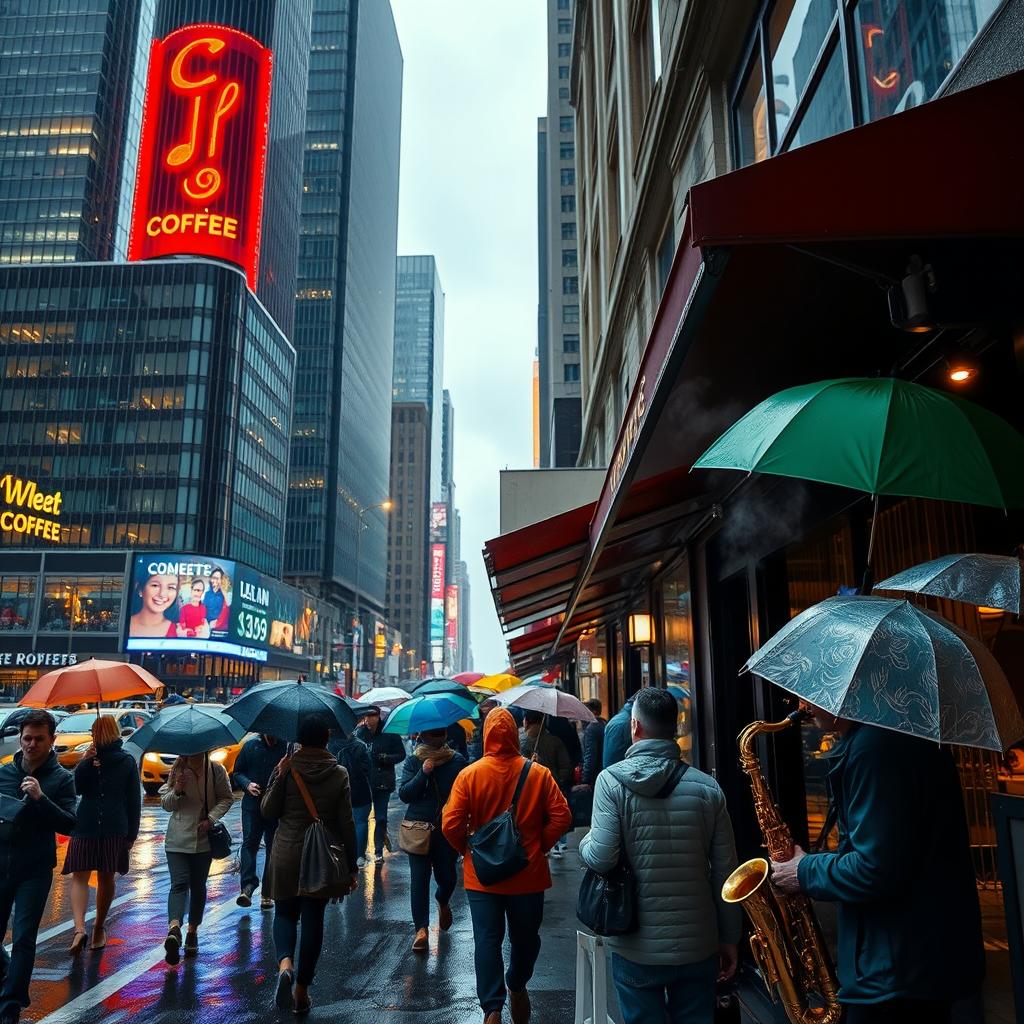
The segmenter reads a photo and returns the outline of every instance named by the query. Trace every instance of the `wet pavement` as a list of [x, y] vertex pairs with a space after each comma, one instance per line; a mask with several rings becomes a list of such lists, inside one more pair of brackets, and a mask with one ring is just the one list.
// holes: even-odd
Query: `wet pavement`
[[[71, 957], [66, 950], [72, 938], [68, 879], [57, 872], [42, 929], [31, 991], [33, 1003], [21, 1019], [56, 1024], [112, 1024], [128, 1020], [166, 1024], [295, 1020], [272, 1006], [276, 966], [271, 933], [272, 913], [235, 906], [239, 880], [231, 859], [214, 863], [198, 958], [169, 968], [163, 960], [169, 880], [162, 845], [165, 815], [153, 798], [147, 798], [140, 838], [132, 853], [132, 873], [118, 880], [117, 896], [108, 923], [108, 948]], [[358, 892], [328, 909], [324, 951], [311, 992], [315, 1007], [307, 1020], [368, 1024], [416, 1022], [420, 1024], [466, 1024], [483, 1020], [475, 999], [471, 925], [461, 882], [452, 904], [455, 924], [445, 935], [431, 928], [429, 956], [415, 956], [409, 951], [413, 935], [409, 915], [409, 875], [406, 855], [396, 852], [381, 865], [362, 871]], [[579, 869], [578, 855], [573, 851], [551, 865], [555, 883], [546, 902], [541, 958], [530, 988], [536, 1022], [572, 1021], [574, 1016], [576, 939], [575, 898]], [[238, 803], [225, 820], [237, 843], [241, 833]], [[395, 836], [403, 807], [392, 800], [390, 833]]]

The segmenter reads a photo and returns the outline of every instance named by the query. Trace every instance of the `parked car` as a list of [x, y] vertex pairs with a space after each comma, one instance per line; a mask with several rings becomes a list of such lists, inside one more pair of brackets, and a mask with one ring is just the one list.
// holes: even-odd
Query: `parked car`
[[54, 749], [60, 764], [66, 768], [74, 769], [92, 742], [91, 728], [99, 713], [113, 715], [118, 721], [122, 737], [127, 738], [138, 728], [153, 717], [150, 713], [143, 710], [123, 710], [114, 709], [98, 711], [80, 711], [66, 717], [58, 724]]
[[[178, 755], [150, 751], [142, 756], [140, 767], [143, 788], [148, 795], [154, 796], [168, 779], [170, 771]], [[210, 753], [211, 761], [221, 764], [231, 776], [242, 743], [250, 737], [248, 733], [240, 743], [216, 749]], [[204, 704], [203, 706], [223, 711], [224, 704]]]
[[[20, 748], [20, 724], [23, 719], [33, 708], [15, 705], [0, 708], [0, 763], [10, 759]], [[58, 722], [68, 717], [68, 713], [64, 711], [52, 710], [50, 712]]]

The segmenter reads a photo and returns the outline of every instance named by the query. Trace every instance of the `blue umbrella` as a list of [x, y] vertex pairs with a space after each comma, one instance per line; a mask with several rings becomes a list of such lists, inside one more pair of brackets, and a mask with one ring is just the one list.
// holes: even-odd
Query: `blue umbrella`
[[1001, 751], [1024, 736], [1024, 721], [1005, 675], [987, 647], [951, 623], [904, 600], [864, 596], [835, 596], [815, 605], [794, 618], [751, 657], [744, 668], [836, 716], [936, 741]]
[[667, 691], [673, 695], [678, 701], [687, 700], [691, 697], [689, 690], [676, 684], [671, 684], [666, 687]]
[[411, 688], [409, 692], [415, 696], [438, 695], [448, 695], [463, 699], [474, 699], [477, 695], [472, 694], [466, 686], [452, 679], [438, 678], [432, 678], [421, 682]]
[[148, 722], [133, 733], [128, 746], [133, 747], [141, 754], [151, 750], [169, 754], [188, 755], [203, 753], [220, 747], [233, 745], [241, 741], [246, 731], [239, 723], [218, 710], [197, 704], [162, 709]]
[[249, 731], [273, 736], [288, 741], [297, 741], [300, 721], [312, 714], [322, 715], [332, 729], [339, 729], [349, 735], [356, 726], [356, 714], [341, 696], [317, 684], [286, 680], [260, 684], [249, 689], [224, 709], [224, 713], [237, 721]]
[[409, 735], [420, 732], [443, 729], [463, 719], [475, 719], [479, 717], [478, 707], [472, 697], [461, 698], [446, 694], [430, 694], [416, 697], [392, 710], [383, 728], [383, 732], [401, 735]]
[[885, 590], [921, 593], [1011, 612], [1018, 615], [1022, 613], [1022, 579], [1024, 564], [1017, 557], [974, 553], [949, 555], [907, 569], [875, 585], [874, 590]]

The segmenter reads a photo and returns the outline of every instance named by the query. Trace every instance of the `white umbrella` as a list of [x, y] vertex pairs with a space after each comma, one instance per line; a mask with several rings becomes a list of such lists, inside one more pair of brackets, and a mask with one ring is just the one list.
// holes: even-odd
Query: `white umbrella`
[[408, 692], [396, 687], [376, 687], [358, 695], [358, 702], [364, 705], [391, 706], [410, 700], [411, 696]]
[[542, 687], [531, 685], [521, 685], [494, 696], [504, 706], [515, 706], [555, 717], [579, 720], [588, 723], [596, 722], [596, 717], [578, 698], [553, 687]]

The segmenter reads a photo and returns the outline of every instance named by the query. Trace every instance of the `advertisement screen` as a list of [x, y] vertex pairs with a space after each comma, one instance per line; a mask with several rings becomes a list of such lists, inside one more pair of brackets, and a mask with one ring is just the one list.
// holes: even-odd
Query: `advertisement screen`
[[272, 53], [251, 36], [223, 25], [199, 24], [180, 28], [152, 44], [146, 91], [128, 256], [131, 261], [178, 254], [203, 255], [225, 260], [244, 268], [250, 288], [256, 287], [271, 93]]
[[446, 550], [444, 544], [436, 543], [431, 545], [430, 640], [432, 661], [436, 664], [442, 663], [445, 632], [445, 570]]
[[432, 542], [439, 542], [443, 544], [447, 539], [447, 505], [440, 502], [436, 502], [431, 504], [430, 521], [430, 538]]
[[125, 650], [200, 652], [224, 654], [265, 662], [271, 649], [293, 653], [301, 643], [307, 617], [301, 592], [230, 560], [190, 554], [153, 554], [135, 557]]

